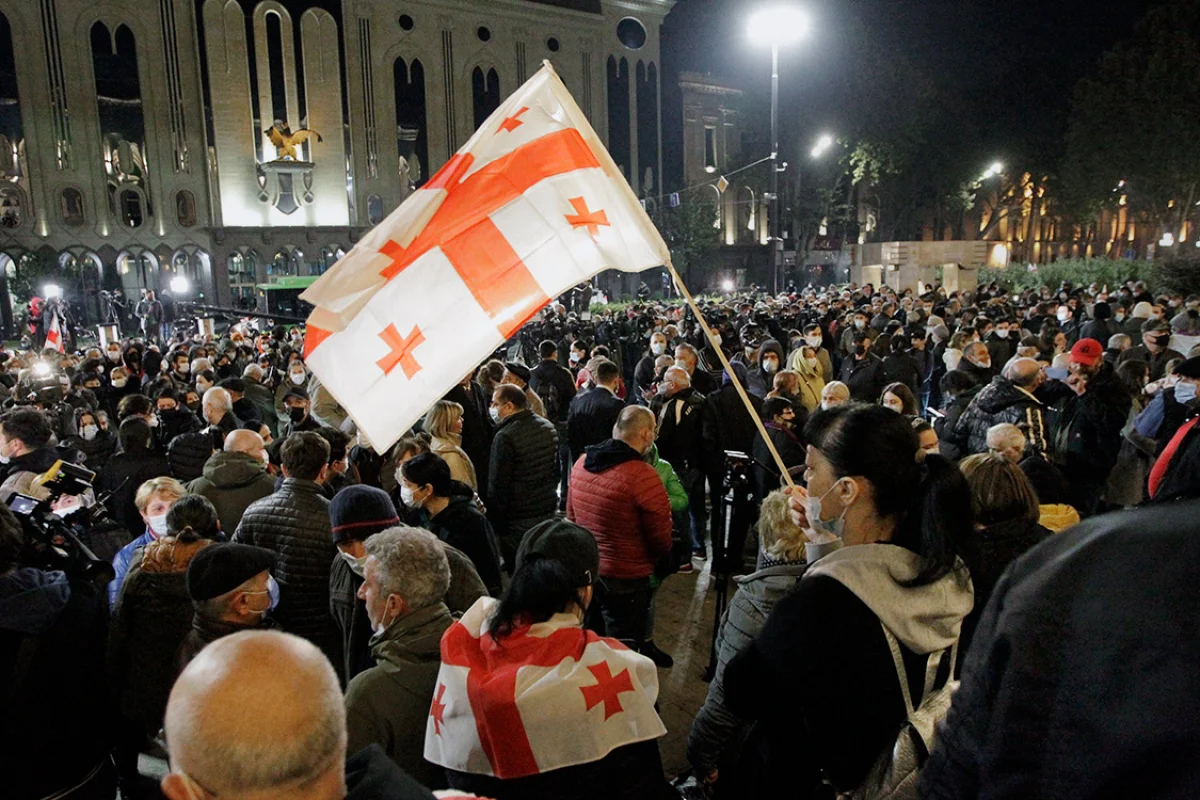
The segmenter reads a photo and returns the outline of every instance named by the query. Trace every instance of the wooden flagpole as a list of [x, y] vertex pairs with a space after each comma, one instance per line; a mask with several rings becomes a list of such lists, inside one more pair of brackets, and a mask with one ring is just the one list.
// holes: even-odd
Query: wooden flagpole
[[725, 370], [756, 426], [788, 487], [794, 489], [796, 485], [768, 433], [758, 411], [754, 406], [732, 367], [727, 357], [716, 340], [701, 311], [673, 265], [668, 258], [666, 266], [702, 329], [708, 341], [716, 352]]

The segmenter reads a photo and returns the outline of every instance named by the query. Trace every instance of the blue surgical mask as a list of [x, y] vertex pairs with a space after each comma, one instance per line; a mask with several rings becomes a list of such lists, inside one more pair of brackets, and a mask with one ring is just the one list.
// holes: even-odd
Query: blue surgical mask
[[1189, 403], [1197, 397], [1197, 385], [1189, 381], [1181, 381], [1174, 386], [1174, 396], [1176, 401], [1180, 403]]
[[832, 520], [825, 520], [821, 519], [823, 499], [838, 485], [836, 481], [825, 493], [818, 497], [809, 496], [805, 498], [805, 511], [810, 527], [816, 532], [823, 532], [842, 539], [844, 532], [844, 518], [849, 508], [847, 505], [838, 517]]

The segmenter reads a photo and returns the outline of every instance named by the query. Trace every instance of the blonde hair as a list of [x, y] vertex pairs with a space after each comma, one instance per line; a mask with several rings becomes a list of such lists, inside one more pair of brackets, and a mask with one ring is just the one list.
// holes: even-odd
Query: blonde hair
[[794, 395], [798, 393], [800, 380], [800, 376], [797, 372], [790, 370], [782, 370], [775, 374], [773, 381], [773, 393], [784, 393]]
[[790, 511], [788, 494], [781, 489], [772, 492], [763, 500], [760, 512], [758, 527], [761, 551], [772, 560], [795, 561], [803, 561], [805, 557], [805, 545], [808, 541], [806, 534], [793, 520]]
[[431, 407], [424, 418], [423, 429], [435, 438], [455, 441], [458, 437], [453, 428], [454, 423], [462, 418], [464, 410], [462, 405], [452, 401], [440, 400]]
[[1034, 488], [1019, 466], [996, 454], [983, 453], [972, 455], [963, 460], [959, 466], [970, 488], [972, 509], [977, 523], [986, 527], [992, 525], [1018, 519], [1031, 523], [1037, 522], [1040, 515], [1039, 504]]
[[183, 485], [174, 478], [166, 477], [157, 477], [144, 482], [138, 489], [135, 496], [135, 505], [140, 514], [144, 512], [153, 495], [158, 494], [166, 495], [175, 501], [181, 498], [187, 493]]

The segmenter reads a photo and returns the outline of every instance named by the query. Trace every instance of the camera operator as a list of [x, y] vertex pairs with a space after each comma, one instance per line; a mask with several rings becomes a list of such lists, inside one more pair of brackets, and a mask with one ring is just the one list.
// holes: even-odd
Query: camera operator
[[6, 500], [14, 491], [24, 491], [33, 478], [47, 471], [60, 458], [49, 444], [53, 433], [45, 414], [33, 408], [18, 408], [3, 415], [0, 419], [0, 471], [3, 482], [0, 486], [0, 500]]
[[110, 757], [112, 713], [104, 665], [108, 617], [103, 591], [91, 581], [72, 574], [29, 566], [27, 535], [9, 508], [0, 506], [0, 769], [6, 796], [16, 798], [64, 797], [81, 798], [113, 798], [115, 791], [115, 775]]

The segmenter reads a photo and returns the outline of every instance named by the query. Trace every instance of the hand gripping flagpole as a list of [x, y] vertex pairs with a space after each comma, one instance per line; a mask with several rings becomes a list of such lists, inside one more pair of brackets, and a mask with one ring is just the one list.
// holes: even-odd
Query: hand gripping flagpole
[[717, 342], [694, 299], [671, 262], [668, 258], [666, 266], [696, 318], [708, 341], [716, 352], [730, 380], [749, 413], [759, 433], [763, 439], [780, 472], [782, 478], [790, 489], [795, 489], [796, 485], [787, 467], [773, 443], [757, 410], [740, 382], [727, 357]]

